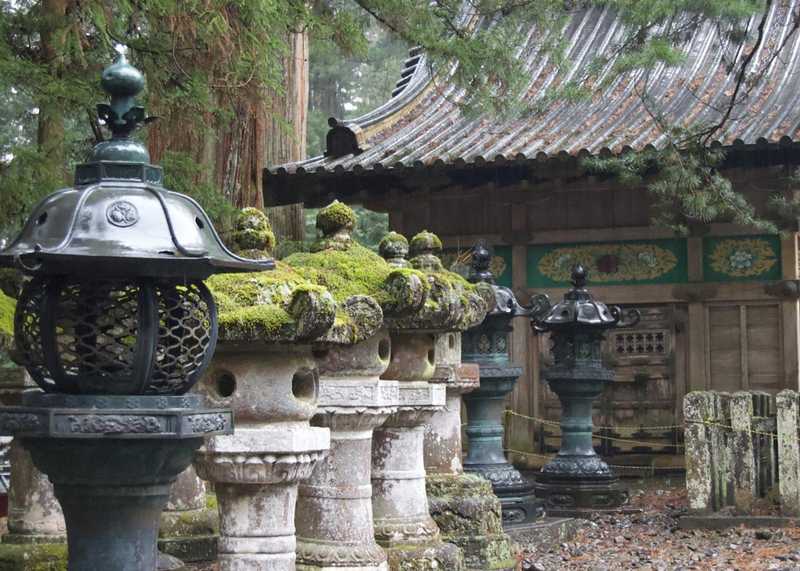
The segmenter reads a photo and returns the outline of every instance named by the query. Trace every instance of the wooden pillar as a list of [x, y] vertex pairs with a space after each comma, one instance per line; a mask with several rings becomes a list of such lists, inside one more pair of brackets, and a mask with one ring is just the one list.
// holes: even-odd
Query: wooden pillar
[[[797, 299], [787, 299], [781, 302], [784, 355], [784, 387], [794, 390], [800, 389], [800, 307]], [[782, 261], [782, 278], [788, 280], [798, 280], [798, 238], [797, 233], [792, 233], [788, 238], [784, 238], [781, 243]]]
[[[688, 368], [687, 391], [696, 390], [706, 390], [710, 388], [707, 376], [707, 317], [705, 305], [702, 301], [690, 301], [688, 305]], [[688, 276], [689, 282], [703, 282], [702, 238], [690, 236], [687, 240], [688, 260]]]

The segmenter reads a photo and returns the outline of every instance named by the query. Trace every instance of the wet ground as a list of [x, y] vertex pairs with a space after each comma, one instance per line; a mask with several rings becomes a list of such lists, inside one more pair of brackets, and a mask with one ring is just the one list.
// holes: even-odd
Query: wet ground
[[[550, 548], [521, 554], [520, 571], [553, 571], [612, 571], [623, 570], [664, 571], [707, 570], [800, 571], [800, 528], [751, 530], [741, 528], [724, 530], [683, 530], [678, 528], [678, 517], [686, 512], [686, 494], [682, 479], [673, 478], [635, 482], [629, 481], [633, 506], [643, 509], [641, 514], [598, 517], [584, 525], [573, 540]], [[760, 511], [767, 514], [770, 510], [765, 505]]]

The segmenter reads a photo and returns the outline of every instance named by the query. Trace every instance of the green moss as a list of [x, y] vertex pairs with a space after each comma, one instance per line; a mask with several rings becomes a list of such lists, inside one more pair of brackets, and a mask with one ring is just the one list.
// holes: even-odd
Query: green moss
[[441, 251], [443, 247], [442, 243], [439, 237], [435, 234], [426, 230], [423, 230], [415, 235], [410, 242], [410, 250], [412, 256], [431, 251]]
[[394, 269], [389, 266], [384, 259], [372, 251], [354, 242], [346, 251], [331, 250], [309, 253], [295, 253], [283, 260], [288, 264], [303, 278], [327, 288], [337, 301], [343, 301], [354, 295], [384, 296], [383, 285], [385, 280]]
[[203, 508], [176, 512], [163, 512], [161, 518], [159, 529], [159, 538], [184, 538], [194, 536], [205, 536], [214, 535], [219, 533], [219, 525], [218, 514], [216, 509]]
[[268, 219], [265, 213], [256, 208], [249, 207], [241, 210], [236, 217], [232, 238], [237, 250], [242, 251], [254, 250], [259, 251], [270, 252], [274, 249], [276, 240]]
[[0, 292], [0, 335], [4, 335], [13, 336], [14, 328], [14, 314], [16, 306], [16, 301], [12, 298]]
[[213, 510], [218, 510], [218, 502], [216, 494], [212, 493], [208, 493], [206, 496], [206, 508]]
[[219, 317], [219, 324], [224, 338], [230, 340], [250, 340], [254, 339], [277, 340], [292, 337], [294, 321], [289, 313], [283, 308], [273, 305], [260, 305], [251, 307], [246, 307], [223, 313]]
[[331, 235], [341, 230], [352, 230], [355, 226], [357, 219], [353, 210], [347, 205], [336, 200], [320, 211], [317, 216], [316, 223], [316, 227], [326, 236]]
[[382, 257], [386, 258], [401, 257], [405, 257], [409, 251], [409, 242], [403, 235], [393, 231], [391, 231], [382, 238], [379, 244], [379, 252]]
[[[269, 341], [289, 340], [294, 337], [297, 327], [296, 319], [303, 313], [300, 307], [293, 307], [293, 303], [304, 293], [311, 293], [323, 306], [315, 314], [324, 319], [328, 313], [333, 313], [333, 303], [324, 287], [311, 284], [286, 264], [278, 261], [275, 270], [249, 274], [220, 274], [209, 278], [206, 282], [218, 305], [220, 330], [224, 340], [250, 340], [261, 339]], [[317, 330], [308, 324], [303, 324], [304, 331], [311, 333]]]
[[0, 547], [0, 571], [65, 571], [67, 567], [67, 544], [27, 544], [19, 545], [2, 543]]

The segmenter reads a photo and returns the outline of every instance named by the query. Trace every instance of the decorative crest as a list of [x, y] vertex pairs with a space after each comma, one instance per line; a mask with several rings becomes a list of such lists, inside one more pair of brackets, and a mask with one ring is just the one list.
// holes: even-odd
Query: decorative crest
[[144, 76], [140, 71], [129, 64], [124, 54], [119, 53], [112, 64], [103, 70], [101, 78], [101, 85], [104, 91], [109, 94], [112, 102], [97, 104], [98, 117], [103, 120], [115, 139], [128, 138], [132, 132], [142, 125], [153, 121], [156, 117], [145, 117], [145, 111], [144, 107], [137, 105], [135, 98], [144, 88]]

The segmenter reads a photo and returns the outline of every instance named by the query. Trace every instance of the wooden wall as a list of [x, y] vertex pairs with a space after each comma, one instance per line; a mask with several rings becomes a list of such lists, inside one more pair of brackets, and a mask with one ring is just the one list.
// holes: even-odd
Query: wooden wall
[[[798, 373], [798, 302], [768, 293], [765, 281], [710, 281], [704, 274], [704, 237], [756, 234], [752, 230], [716, 223], [705, 229], [707, 234], [686, 239], [686, 276], [680, 283], [592, 284], [590, 274], [590, 289], [602, 301], [640, 308], [645, 318], [628, 339], [614, 336], [609, 340], [609, 352], [616, 355], [617, 380], [596, 408], [596, 424], [616, 427], [616, 440], [606, 442], [606, 454], [631, 456], [633, 462], [672, 462], [679, 456], [680, 428], [644, 430], [639, 428], [680, 426], [683, 394], [692, 389], [720, 390], [800, 388]], [[446, 247], [465, 249], [481, 238], [490, 244], [511, 246], [513, 290], [523, 303], [534, 293], [547, 293], [553, 299], [562, 296], [567, 287], [530, 288], [527, 280], [528, 247], [540, 244], [579, 244], [675, 238], [671, 231], [649, 226], [650, 204], [644, 189], [623, 188], [589, 179], [578, 181], [552, 181], [537, 185], [522, 183], [507, 188], [492, 184], [470, 189], [454, 187], [444, 191], [415, 193], [412, 198], [400, 195], [380, 207], [390, 213], [390, 227], [409, 236], [425, 228], [439, 234]], [[539, 370], [547, 354], [547, 340], [532, 333], [526, 320], [518, 320], [513, 333], [512, 358], [525, 371], [510, 399], [510, 407], [521, 415], [556, 420], [560, 414], [557, 399], [540, 381]], [[509, 423], [507, 447], [535, 453], [552, 452], [558, 445], [558, 428], [518, 418]], [[784, 187], [786, 171], [772, 166], [764, 169], [729, 173], [737, 187], [761, 205], [769, 194]], [[797, 235], [780, 239], [780, 279], [793, 280], [799, 278]], [[645, 342], [660, 334], [664, 350], [627, 353], [626, 343]], [[533, 465], [540, 463], [535, 456], [523, 455], [515, 459]], [[656, 443], [645, 447], [635, 442]]]

